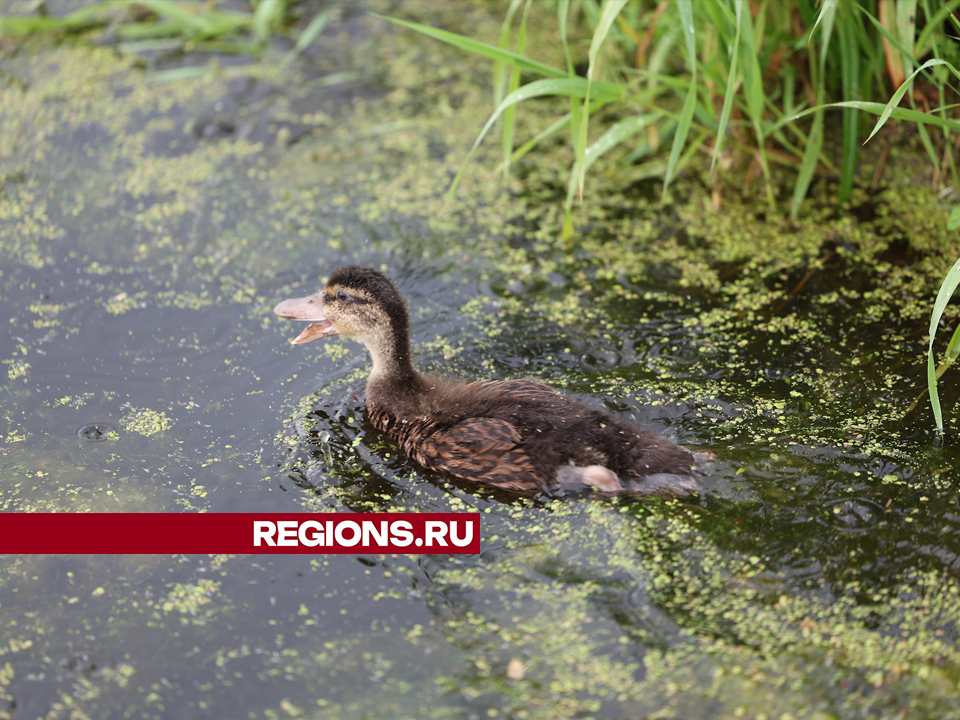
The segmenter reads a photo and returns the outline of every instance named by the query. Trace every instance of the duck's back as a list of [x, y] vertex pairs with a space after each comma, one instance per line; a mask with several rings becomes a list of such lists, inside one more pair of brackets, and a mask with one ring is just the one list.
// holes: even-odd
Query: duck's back
[[624, 482], [661, 475], [686, 476], [695, 462], [688, 452], [664, 438], [581, 403], [532, 378], [498, 382], [487, 381], [463, 385], [424, 376], [425, 385], [418, 394], [415, 412], [368, 395], [368, 410], [372, 423], [392, 437], [407, 454], [425, 467], [509, 490], [555, 489], [567, 468], [605, 468]]

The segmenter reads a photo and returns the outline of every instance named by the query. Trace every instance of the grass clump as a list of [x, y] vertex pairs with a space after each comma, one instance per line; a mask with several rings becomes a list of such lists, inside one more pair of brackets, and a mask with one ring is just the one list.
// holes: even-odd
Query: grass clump
[[[909, 0], [895, 4], [890, 0], [829, 0], [818, 7], [809, 0], [791, 3], [712, 0], [651, 3], [625, 0], [558, 0], [554, 5], [566, 67], [558, 67], [524, 55], [528, 14], [547, 12], [547, 5], [515, 0], [508, 7], [498, 47], [419, 23], [387, 19], [495, 62], [495, 110], [479, 134], [474, 150], [500, 119], [505, 171], [544, 140], [567, 130], [574, 151], [565, 204], [564, 235], [572, 235], [571, 209], [575, 199], [583, 196], [585, 174], [600, 156], [620, 147], [623, 183], [659, 177], [665, 199], [672, 182], [697, 154], [709, 155], [712, 172], [762, 178], [765, 198], [771, 207], [778, 205], [779, 185], [793, 185], [789, 211], [796, 216], [817, 173], [839, 178], [838, 202], [851, 200], [861, 142], [866, 138], [863, 112], [878, 116], [871, 137], [892, 118], [915, 124], [934, 170], [935, 183], [956, 194], [960, 182], [952, 150], [960, 127], [955, 103], [960, 47], [953, 36], [960, 24], [953, 12], [960, 6], [958, 0], [940, 5], [924, 0]], [[516, 106], [544, 95], [567, 98], [570, 111], [518, 147], [514, 141]], [[824, 144], [826, 111], [834, 108], [843, 113], [839, 155]], [[788, 180], [776, 177], [774, 164], [793, 171]], [[454, 192], [464, 168], [450, 187]]]

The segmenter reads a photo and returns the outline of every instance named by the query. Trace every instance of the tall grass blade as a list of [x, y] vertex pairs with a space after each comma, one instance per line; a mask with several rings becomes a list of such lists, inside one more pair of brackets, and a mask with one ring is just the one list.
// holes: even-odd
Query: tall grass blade
[[740, 53], [741, 26], [744, 6], [744, 0], [734, 0], [736, 15], [735, 35], [733, 45], [730, 52], [730, 63], [724, 99], [719, 122], [716, 140], [710, 168], [713, 172], [722, 145], [733, 104], [733, 100], [737, 85], [737, 78], [738, 60]]
[[558, 20], [558, 24], [569, 76], [575, 76], [575, 71], [573, 62], [569, 47], [567, 26], [570, 9], [570, 0], [559, 0], [557, 6]]
[[911, 73], [915, 64], [914, 45], [916, 33], [915, 24], [917, 5], [917, 0], [899, 0], [896, 4], [896, 22], [899, 38], [904, 47], [902, 57], [905, 75]]
[[933, 346], [936, 333], [944, 311], [960, 282], [960, 260], [957, 260], [945, 278], [936, 299], [930, 321], [927, 372], [928, 388], [932, 408], [937, 427], [938, 434], [942, 436], [944, 432], [942, 411], [939, 398], [937, 383], [937, 377], [933, 351]]
[[288, 54], [286, 60], [287, 62], [306, 50], [323, 32], [329, 24], [332, 19], [335, 8], [329, 8], [318, 13], [302, 32], [300, 33], [294, 46]]
[[[951, 64], [943, 60], [934, 58], [926, 62], [914, 71], [900, 87], [893, 94], [881, 113], [879, 118], [874, 128], [866, 140], [869, 141], [881, 128], [894, 113], [894, 109], [904, 110], [897, 107], [905, 94], [911, 85], [914, 78], [923, 71], [929, 68], [942, 65], [947, 67], [954, 75], [960, 78], [960, 72]], [[916, 111], [911, 111], [919, 115], [925, 115]], [[939, 124], [931, 121], [930, 124]], [[960, 124], [955, 124], [960, 128]], [[922, 119], [917, 121], [924, 122]]]
[[[500, 104], [485, 124], [460, 168], [447, 194], [447, 202], [453, 198], [464, 170], [489, 130], [507, 108], [518, 103], [537, 97], [559, 95], [586, 97], [588, 90], [588, 81], [580, 77], [573, 78], [543, 79], [526, 84], [507, 96]], [[594, 87], [594, 99], [603, 101], [620, 100], [623, 96], [624, 88], [610, 83], [597, 83]]]
[[588, 52], [587, 93], [583, 101], [583, 111], [579, 120], [579, 131], [575, 154], [580, 169], [577, 178], [577, 186], [582, 199], [585, 175], [585, 157], [589, 120], [589, 109], [591, 90], [593, 79], [597, 73], [599, 53], [616, 18], [626, 4], [628, 0], [606, 0], [602, 7], [598, 21], [591, 40], [590, 48]]
[[34, 16], [9, 16], [0, 18], [0, 33], [21, 36], [26, 36], [38, 34], [64, 32], [70, 32], [101, 24], [94, 19], [68, 24], [61, 18]]
[[[769, 129], [768, 133], [807, 115], [831, 108], [854, 108], [868, 112], [875, 115], [884, 115], [890, 107], [886, 104], [864, 101], [841, 101], [811, 108], [797, 113], [780, 121]], [[892, 117], [896, 119], [905, 120], [946, 128], [960, 132], [960, 120], [954, 120], [937, 115], [905, 108], [895, 107], [886, 118]], [[932, 110], [949, 109], [960, 107], [960, 104], [953, 104]]]
[[662, 191], [662, 201], [666, 199], [668, 187], [678, 170], [678, 164], [692, 121], [697, 99], [697, 70], [696, 43], [691, 0], [677, 0], [682, 29], [686, 43], [688, 64], [690, 73], [690, 82], [678, 122], [677, 130], [672, 144]]
[[578, 145], [580, 137], [580, 130], [582, 119], [583, 109], [578, 98], [571, 95], [570, 98], [571, 132], [571, 142], [576, 154], [576, 149]]
[[[514, 151], [511, 158], [511, 162], [515, 163], [537, 146], [540, 142], [562, 130], [570, 124], [572, 118], [571, 113], [567, 113]], [[594, 112], [606, 104], [606, 101], [595, 101], [591, 106], [590, 111]], [[580, 106], [576, 98], [570, 97], [578, 111]]]
[[[504, 180], [508, 178], [513, 147], [516, 119], [516, 104], [504, 110], [503, 121], [502, 143], [504, 158]], [[531, 0], [527, 0], [521, 22], [515, 52], [522, 55], [525, 48], [527, 19], [531, 4]], [[509, 86], [509, 92], [515, 92], [520, 86], [520, 69], [516, 66], [512, 66], [511, 78]]]
[[928, 51], [927, 44], [932, 38], [935, 31], [939, 29], [947, 18], [952, 16], [957, 9], [960, 8], [960, 0], [950, 0], [949, 2], [945, 2], [939, 9], [930, 16], [916, 39], [915, 48], [916, 53], [921, 57]]
[[512, 152], [511, 163], [515, 163], [532, 150], [542, 141], [562, 130], [570, 124], [571, 118], [571, 114], [567, 113], [556, 121]]
[[[508, 48], [513, 19], [523, 0], [511, 0], [502, 24], [498, 47], [504, 50]], [[494, 66], [494, 108], [500, 103], [508, 91], [506, 90], [507, 84], [505, 73], [506, 68], [503, 60], [496, 60]]]
[[825, 0], [818, 16], [814, 30], [821, 21], [823, 22], [823, 27], [821, 35], [821, 45], [819, 61], [819, 66], [821, 74], [820, 79], [821, 87], [825, 82], [824, 74], [828, 55], [828, 51], [838, 3], [837, 0]]
[[[811, 39], [822, 21], [824, 25], [821, 35], [825, 39], [824, 48], [826, 47], [826, 39], [832, 34], [832, 28], [839, 1], [840, 0], [825, 0], [822, 4], [813, 28], [811, 30], [810, 35]], [[826, 55], [826, 49], [823, 50], [822, 57]]]
[[591, 44], [588, 53], [588, 68], [587, 77], [591, 81], [596, 75], [598, 66], [597, 58], [605, 42], [610, 29], [619, 13], [629, 0], [606, 0], [602, 8], [600, 18], [591, 40]]
[[370, 12], [370, 15], [389, 22], [409, 28], [433, 38], [452, 45], [460, 49], [492, 59], [514, 64], [525, 70], [544, 76], [556, 78], [567, 78], [567, 72], [549, 65], [533, 60], [503, 49], [450, 32], [433, 27], [389, 17]]
[[[570, 0], [559, 0], [557, 9], [558, 15], [558, 24], [564, 51], [568, 74], [571, 78], [576, 76], [573, 60], [569, 49], [567, 25], [570, 12]], [[572, 147], [576, 149], [579, 140], [580, 124], [582, 109], [576, 97], [570, 96], [570, 117], [571, 141]]]
[[282, 21], [284, 10], [284, 0], [259, 0], [253, 15], [252, 26], [252, 30], [255, 40], [262, 43], [269, 39], [273, 28], [278, 27]]
[[162, 38], [174, 38], [179, 44], [181, 48], [187, 40], [195, 40], [194, 36], [189, 32], [185, 38], [182, 26], [168, 21], [160, 22], [138, 23], [130, 23], [119, 25], [114, 32], [118, 38], [135, 41]]
[[155, 71], [147, 74], [144, 78], [149, 82], [168, 82], [195, 79], [210, 76], [215, 72], [215, 69], [209, 65], [201, 66], [184, 66]]
[[796, 218], [813, 178], [818, 161], [818, 157], [823, 144], [824, 130], [824, 107], [818, 107], [815, 111], [814, 119], [811, 127], [791, 202], [791, 217]]
[[[844, 14], [839, 25], [839, 43], [841, 59], [841, 82], [843, 98], [851, 101], [859, 100], [860, 55], [855, 34], [856, 29], [852, 22], [854, 18], [849, 14]], [[856, 165], [859, 148], [859, 111], [854, 108], [844, 108], [843, 113], [842, 148], [842, 159], [838, 203], [842, 205], [851, 199], [856, 170]]]
[[[585, 169], [589, 169], [595, 162], [607, 152], [648, 127], [662, 117], [662, 113], [652, 112], [622, 120], [614, 124], [591, 145], [587, 149], [584, 156]], [[571, 211], [574, 197], [577, 191], [577, 168], [573, 168], [568, 185], [565, 207], [567, 214]]]
[[144, 8], [180, 26], [194, 35], [203, 36], [210, 36], [215, 34], [213, 26], [207, 18], [194, 12], [190, 12], [184, 5], [170, 0], [140, 0], [139, 4]]
[[[960, 170], [954, 153], [946, 153], [946, 162], [953, 180], [954, 189], [960, 189]], [[946, 71], [933, 71], [931, 74], [940, 98], [947, 97], [947, 83], [948, 79]], [[934, 57], [942, 55], [940, 44], [936, 36], [931, 35], [929, 41]], [[931, 7], [930, 0], [922, 0], [925, 17], [932, 17], [934, 13]], [[943, 130], [944, 142], [948, 143], [952, 141], [949, 131]], [[959, 24], [955, 17], [951, 16], [955, 24]], [[945, 112], [941, 108], [941, 115]], [[919, 47], [915, 46], [916, 53]]]
[[[758, 38], [754, 36], [753, 24], [749, 11], [743, 15], [742, 23], [744, 40], [740, 51], [744, 53], [743, 61], [745, 69], [743, 79], [747, 102], [747, 110], [757, 141], [757, 153], [764, 179], [767, 201], [771, 208], [775, 206], [775, 201], [764, 139], [763, 122], [764, 102], [765, 98]], [[758, 15], [758, 21], [762, 21], [763, 16]]]
[[[957, 326], [944, 354], [945, 358], [945, 362], [953, 364], [960, 355], [960, 325]], [[942, 370], [936, 374], [938, 379], [942, 374]]]
[[866, 9], [859, 4], [855, 6], [873, 25], [877, 32], [893, 46], [902, 56], [906, 55], [908, 51], [897, 36], [893, 34], [875, 17]]
[[814, 82], [817, 95], [817, 107], [805, 150], [791, 202], [791, 217], [796, 218], [813, 178], [824, 139], [824, 110], [826, 65], [829, 46], [838, 5], [837, 0], [826, 0], [821, 7], [810, 35], [811, 41], [816, 30], [822, 23], [820, 48], [817, 77]]

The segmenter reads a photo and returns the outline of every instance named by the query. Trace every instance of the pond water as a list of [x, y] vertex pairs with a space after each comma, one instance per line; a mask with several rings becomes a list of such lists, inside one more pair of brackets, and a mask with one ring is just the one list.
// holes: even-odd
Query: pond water
[[[814, 213], [806, 226], [753, 218], [739, 230], [758, 244], [748, 250], [725, 240], [692, 181], [674, 208], [660, 208], [645, 189], [601, 196], [577, 218], [582, 235], [571, 245], [556, 233], [564, 168], [535, 168], [541, 180], [499, 185], [495, 151], [477, 163], [454, 208], [442, 207], [442, 194], [488, 110], [486, 70], [450, 50], [398, 33], [350, 4], [299, 65], [227, 63], [203, 79], [162, 83], [108, 51], [34, 45], [2, 51], [0, 111], [0, 344], [4, 424], [0, 438], [0, 507], [6, 512], [481, 511], [484, 550], [477, 556], [5, 556], [0, 559], [0, 719], [243, 717], [598, 717], [959, 717], [960, 517], [956, 445], [937, 445], [925, 399], [906, 413], [924, 382], [922, 292], [938, 281], [921, 246], [905, 249], [891, 226]], [[298, 327], [273, 318], [277, 300], [314, 292], [333, 269], [350, 262], [380, 267], [394, 279], [410, 306], [416, 362], [422, 368], [470, 379], [537, 376], [584, 400], [714, 455], [697, 496], [683, 499], [505, 497], [419, 469], [367, 422], [361, 397], [369, 361], [361, 345], [343, 339], [290, 347]], [[495, 38], [498, 20], [482, 4], [447, 9], [443, 20]], [[944, 406], [952, 424], [957, 392], [947, 384]], [[886, 238], [868, 258], [867, 233]]]

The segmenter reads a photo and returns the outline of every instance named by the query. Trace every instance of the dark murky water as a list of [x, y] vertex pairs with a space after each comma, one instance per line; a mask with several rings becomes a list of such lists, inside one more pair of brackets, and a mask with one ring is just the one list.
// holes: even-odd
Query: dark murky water
[[[416, 218], [361, 216], [340, 186], [354, 173], [372, 173], [361, 142], [332, 152], [319, 138], [355, 116], [343, 107], [383, 95], [378, 84], [280, 86], [277, 79], [214, 80], [210, 86], [146, 85], [107, 56], [48, 49], [3, 58], [4, 72], [25, 79], [30, 89], [2, 110], [18, 141], [0, 161], [0, 203], [7, 229], [0, 234], [0, 345], [3, 363], [0, 509], [13, 511], [483, 511], [484, 551], [477, 557], [275, 557], [49, 556], [0, 558], [0, 719], [90, 717], [642, 717], [957, 717], [960, 532], [955, 449], [932, 449], [926, 413], [899, 424], [883, 407], [908, 402], [923, 370], [899, 368], [883, 350], [885, 326], [778, 344], [747, 323], [723, 337], [697, 320], [723, 303], [652, 275], [635, 298], [608, 302], [598, 286], [593, 315], [562, 310], [580, 281], [572, 271], [527, 284], [470, 248], [471, 237], [442, 237]], [[409, 302], [419, 365], [469, 378], [536, 375], [594, 404], [715, 454], [698, 497], [682, 502], [502, 497], [419, 470], [365, 420], [362, 395], [367, 359], [360, 345], [344, 341], [291, 348], [294, 327], [275, 321], [269, 309], [281, 298], [313, 291], [332, 269], [347, 262], [385, 266]], [[305, 77], [352, 68], [371, 42], [359, 13], [351, 9]], [[793, 308], [828, 329], [832, 308]], [[861, 372], [849, 356], [873, 353], [880, 359]], [[301, 115], [326, 112], [333, 120], [315, 127]]]

